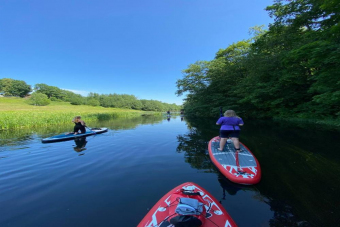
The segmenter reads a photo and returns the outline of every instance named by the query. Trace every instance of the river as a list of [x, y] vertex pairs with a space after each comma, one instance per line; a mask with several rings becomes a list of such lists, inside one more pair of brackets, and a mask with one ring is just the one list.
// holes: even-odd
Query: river
[[72, 124], [56, 127], [14, 130], [0, 132], [0, 227], [33, 227], [47, 226], [51, 227], [98, 226], [136, 226], [157, 201], [165, 194], [178, 185], [188, 181], [196, 183], [204, 188], [217, 198], [239, 226], [339, 226], [340, 184], [340, 154], [340, 132], [314, 125], [300, 125], [286, 122], [245, 120], [240, 139], [255, 155], [260, 163], [262, 171], [262, 178], [259, 184], [250, 186], [234, 185], [218, 172], [211, 162], [207, 153], [207, 144], [210, 139], [218, 134], [219, 127], [215, 125], [216, 119], [187, 119], [179, 116], [165, 117], [146, 116], [130, 119], [119, 119], [94, 123], [88, 126], [109, 128], [108, 132], [83, 139], [43, 144], [40, 139], [72, 130]]

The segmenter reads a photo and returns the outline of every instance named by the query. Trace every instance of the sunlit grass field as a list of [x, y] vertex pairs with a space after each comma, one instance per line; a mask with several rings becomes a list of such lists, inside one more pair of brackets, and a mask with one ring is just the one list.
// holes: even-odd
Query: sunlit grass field
[[143, 114], [159, 114], [154, 112], [136, 111], [136, 110], [112, 108], [96, 107], [84, 105], [72, 105], [66, 102], [52, 102], [46, 106], [35, 106], [27, 104], [23, 98], [16, 98], [0, 97], [0, 130], [27, 127], [37, 127], [70, 123], [74, 117], [80, 115], [85, 122], [91, 122], [101, 120], [113, 119], [120, 117], [130, 117], [139, 116]]

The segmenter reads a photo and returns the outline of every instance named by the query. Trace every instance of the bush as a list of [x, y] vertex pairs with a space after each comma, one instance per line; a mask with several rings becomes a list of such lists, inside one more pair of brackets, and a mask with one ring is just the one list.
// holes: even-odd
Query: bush
[[49, 104], [50, 104], [51, 100], [48, 99], [47, 95], [40, 93], [34, 92], [28, 100], [28, 103], [32, 105], [41, 106], [45, 106]]
[[100, 104], [99, 100], [97, 100], [93, 98], [92, 98], [88, 100], [87, 105], [94, 106], [99, 106]]
[[83, 103], [83, 99], [79, 97], [73, 97], [72, 99], [71, 97], [71, 102], [69, 102], [73, 105], [82, 105]]

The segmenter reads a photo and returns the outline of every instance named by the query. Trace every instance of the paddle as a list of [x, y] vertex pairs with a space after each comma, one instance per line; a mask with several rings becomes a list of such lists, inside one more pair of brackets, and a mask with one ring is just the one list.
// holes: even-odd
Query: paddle
[[91, 131], [95, 133], [97, 133], [91, 129], [93, 128], [89, 128], [88, 126], [84, 126], [87, 128]]

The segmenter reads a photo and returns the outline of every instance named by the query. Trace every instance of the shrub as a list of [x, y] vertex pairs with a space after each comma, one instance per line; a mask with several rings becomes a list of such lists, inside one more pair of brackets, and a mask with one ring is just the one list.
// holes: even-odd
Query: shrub
[[71, 97], [71, 102], [69, 102], [73, 105], [82, 105], [83, 103], [83, 99], [80, 97], [73, 97], [72, 99]]
[[49, 104], [50, 104], [51, 100], [48, 99], [47, 95], [40, 93], [35, 92], [33, 93], [32, 93], [30, 98], [28, 99], [28, 103], [32, 105], [41, 106], [45, 106]]
[[97, 100], [93, 98], [91, 99], [89, 99], [87, 103], [87, 105], [94, 106], [99, 106], [100, 104], [99, 100]]

